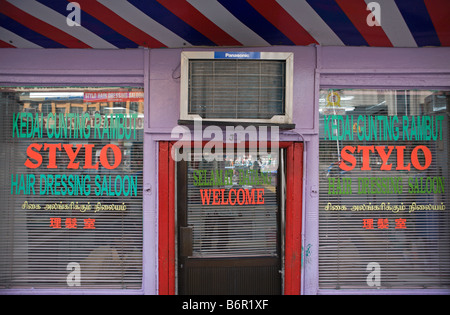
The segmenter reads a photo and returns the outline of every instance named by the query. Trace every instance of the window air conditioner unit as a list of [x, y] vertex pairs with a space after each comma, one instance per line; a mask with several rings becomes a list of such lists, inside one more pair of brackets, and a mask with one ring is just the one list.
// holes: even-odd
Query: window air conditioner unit
[[275, 124], [282, 125], [286, 128], [295, 128], [292, 123], [293, 53], [273, 52], [217, 52], [209, 51], [197, 52], [191, 51], [181, 53], [180, 124], [187, 124], [196, 119], [201, 119], [202, 122], [244, 124]]

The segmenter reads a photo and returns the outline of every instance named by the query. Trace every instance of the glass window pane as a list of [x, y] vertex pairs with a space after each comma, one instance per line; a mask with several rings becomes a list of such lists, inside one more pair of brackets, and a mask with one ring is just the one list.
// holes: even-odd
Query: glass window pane
[[0, 93], [0, 140], [0, 177], [1, 181], [0, 230], [0, 287], [5, 288], [142, 288], [142, 199], [143, 131], [143, 90], [139, 88], [87, 88], [69, 87], [51, 88], [1, 88]]
[[193, 257], [227, 257], [260, 256], [277, 256], [278, 198], [278, 153], [264, 154], [259, 153], [256, 159], [248, 153], [238, 153], [232, 157], [224, 155], [222, 159], [209, 161], [202, 156], [202, 161], [197, 161], [194, 157], [188, 163], [188, 171], [187, 224], [193, 228]]
[[322, 89], [320, 95], [320, 142], [319, 275], [320, 288], [336, 289], [357, 288], [388, 288], [395, 289], [418, 288], [448, 288], [450, 284], [450, 240], [449, 175], [449, 125], [448, 121], [450, 92], [425, 90], [373, 90], [351, 89], [334, 90]]

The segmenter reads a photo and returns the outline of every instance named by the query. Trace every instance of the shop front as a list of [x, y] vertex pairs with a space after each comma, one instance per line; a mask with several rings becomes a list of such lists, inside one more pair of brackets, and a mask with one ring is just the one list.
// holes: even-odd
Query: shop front
[[393, 48], [298, 46], [276, 46], [233, 49], [219, 48], [96, 50], [68, 49], [21, 49], [5, 48], [0, 50], [1, 171], [0, 242], [0, 294], [227, 294], [379, 294], [450, 293], [449, 137], [450, 71], [447, 48]]
[[[295, 206], [302, 203], [303, 144], [299, 142], [279, 142], [276, 147], [256, 146], [246, 143], [240, 148], [233, 146], [219, 156], [217, 152], [222, 143], [217, 141], [213, 160], [210, 152], [205, 152], [206, 144], [196, 152], [190, 152], [187, 159], [177, 157], [173, 160], [170, 152], [179, 151], [179, 144], [162, 142], [160, 146], [160, 158], [168, 162], [160, 164], [161, 182], [169, 189], [160, 192], [160, 200], [166, 200], [167, 204], [160, 204], [160, 226], [169, 223], [167, 230], [161, 229], [159, 233], [160, 247], [159, 258], [166, 270], [160, 270], [160, 291], [166, 293], [224, 295], [243, 295], [256, 294], [261, 295], [292, 294], [299, 293], [301, 228], [296, 222], [301, 222], [301, 207]], [[170, 177], [168, 181], [163, 180], [167, 173]]]

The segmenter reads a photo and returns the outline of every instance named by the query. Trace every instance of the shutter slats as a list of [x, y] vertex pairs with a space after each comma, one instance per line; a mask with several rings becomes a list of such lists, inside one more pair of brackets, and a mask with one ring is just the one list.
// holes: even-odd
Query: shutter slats
[[[241, 161], [252, 160], [248, 154], [238, 154], [232, 159], [224, 156], [222, 161], [216, 161], [208, 162], [204, 160], [196, 163], [194, 156], [188, 164], [188, 195], [187, 202], [188, 224], [193, 230], [193, 257], [234, 257], [257, 256], [277, 256], [277, 214], [278, 210], [277, 195], [277, 164], [278, 158], [277, 154], [261, 155], [251, 163], [241, 163]], [[224, 189], [224, 201], [231, 195], [235, 204], [219, 205], [208, 204], [202, 197], [200, 189], [206, 190], [211, 189]], [[209, 180], [212, 173], [219, 171], [226, 176], [231, 175], [224, 185], [216, 184], [200, 186], [195, 185], [194, 172], [205, 171], [204, 176]], [[260, 205], [256, 204], [238, 204], [238, 200], [243, 203], [244, 199], [239, 193], [231, 194], [232, 189], [237, 191], [246, 189], [250, 194], [253, 189], [264, 189], [264, 203]], [[265, 174], [266, 182], [259, 184], [246, 184], [241, 182], [241, 174]], [[257, 196], [254, 192], [253, 199], [257, 201]]]
[[[116, 139], [93, 137], [94, 127], [89, 138], [49, 138], [44, 129], [43, 137], [29, 138], [12, 137], [13, 123], [13, 113], [28, 111], [42, 114], [46, 119], [54, 106], [57, 113], [83, 113], [82, 106], [95, 109], [102, 115], [113, 113], [135, 113], [142, 119], [143, 102], [124, 101], [83, 103], [83, 98], [62, 100], [52, 99], [32, 99], [31, 93], [60, 91], [85, 93], [95, 91], [127, 91], [142, 92], [142, 89], [130, 88], [57, 88], [21, 88], [18, 93], [11, 89], [0, 90], [0, 109], [2, 113], [0, 120], [0, 165], [1, 194], [0, 217], [0, 288], [58, 288], [83, 289], [96, 288], [140, 289], [142, 282], [142, 234], [143, 230], [142, 209], [143, 130], [136, 127], [136, 139], [132, 134], [131, 139]], [[108, 144], [119, 145], [122, 157], [120, 165], [110, 171], [100, 165], [98, 170], [83, 169], [85, 157], [84, 150], [80, 150], [75, 162], [80, 162], [79, 169], [67, 169], [69, 159], [63, 150], [56, 155], [57, 169], [47, 169], [48, 152], [41, 150], [43, 157], [42, 165], [35, 169], [25, 167], [28, 146], [33, 143], [43, 145], [47, 143], [76, 144], [95, 144], [92, 161], [98, 161], [100, 149]], [[64, 195], [61, 184], [56, 188], [61, 194], [57, 196], [54, 192], [49, 194], [40, 189], [41, 175], [47, 179], [49, 175], [73, 175], [80, 178], [90, 175], [90, 192], [79, 190], [72, 196], [67, 189]], [[11, 174], [34, 174], [36, 179], [35, 194], [11, 194]], [[123, 179], [129, 176], [137, 179], [137, 194], [125, 196], [122, 190], [117, 197], [104, 194], [97, 196], [95, 189], [104, 188], [111, 192], [119, 191], [114, 180], [118, 174]], [[80, 265], [80, 286], [68, 286], [67, 277], [72, 270], [67, 268], [72, 261]], [[60, 228], [51, 227], [51, 218], [61, 218]], [[66, 219], [76, 219], [76, 228], [67, 226]], [[96, 229], [90, 229], [85, 219], [94, 219], [93, 225]], [[113, 182], [102, 187], [104, 176]], [[94, 179], [99, 174], [99, 187]], [[113, 158], [108, 155], [108, 162], [113, 163]], [[33, 209], [38, 204], [42, 209]], [[90, 209], [79, 209], [88, 205]], [[51, 209], [44, 209], [47, 204]]]
[[189, 114], [197, 114], [204, 118], [237, 118], [235, 119], [246, 118], [270, 119], [275, 115], [283, 115], [285, 108], [285, 61], [271, 60], [189, 60]]
[[[324, 289], [359, 289], [384, 288], [397, 289], [420, 288], [450, 288], [450, 245], [449, 166], [448, 157], [450, 152], [448, 114], [450, 93], [429, 91], [361, 90], [335, 90], [322, 90], [320, 97], [320, 156], [319, 240], [319, 288]], [[346, 146], [384, 146], [387, 153], [387, 146], [404, 146], [404, 166], [411, 162], [411, 154], [415, 147], [423, 145], [430, 149], [432, 160], [430, 166], [423, 171], [413, 167], [408, 171], [395, 169], [399, 162], [395, 148], [388, 160], [393, 166], [391, 171], [379, 171], [383, 161], [375, 152], [370, 155], [370, 170], [362, 170], [362, 154], [354, 152], [356, 167], [349, 171], [344, 171], [337, 166], [341, 160], [341, 150]], [[433, 117], [442, 116], [442, 139], [426, 140], [403, 139], [403, 118], [411, 119], [425, 116]], [[384, 116], [398, 116], [399, 122], [393, 125], [399, 132], [399, 140], [385, 140], [385, 126], [372, 126], [381, 137], [376, 140], [359, 140], [356, 133], [359, 127], [358, 119], [361, 115], [365, 118]], [[325, 116], [348, 118], [353, 117], [353, 125], [347, 126], [355, 139], [335, 138], [326, 130], [326, 126], [335, 125], [337, 120], [325, 121]], [[361, 189], [364, 179], [377, 179], [393, 178], [401, 180], [402, 191], [392, 191], [393, 185], [386, 187], [375, 183], [367, 192]], [[410, 193], [416, 182], [422, 183], [421, 179], [445, 178], [442, 185], [430, 187], [428, 191]], [[368, 286], [367, 277], [375, 270], [367, 267], [374, 262], [380, 265], [380, 285]], [[334, 188], [339, 180], [349, 179], [352, 183], [339, 190]], [[425, 155], [418, 154], [419, 165], [425, 165]], [[340, 93], [340, 103], [333, 99], [331, 92]], [[406, 220], [403, 227], [399, 219]], [[425, 206], [421, 210], [416, 206]], [[370, 227], [364, 225], [365, 220]]]

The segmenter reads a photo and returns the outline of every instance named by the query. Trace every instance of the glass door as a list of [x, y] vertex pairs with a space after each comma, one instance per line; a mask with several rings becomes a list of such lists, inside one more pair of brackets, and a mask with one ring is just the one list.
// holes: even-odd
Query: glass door
[[232, 157], [224, 155], [222, 159], [209, 161], [208, 156], [192, 154], [190, 161], [182, 161], [177, 164], [178, 256], [178, 286], [180, 294], [281, 294], [281, 257], [280, 220], [281, 180], [279, 164], [279, 152], [252, 154], [248, 152], [236, 152]]

